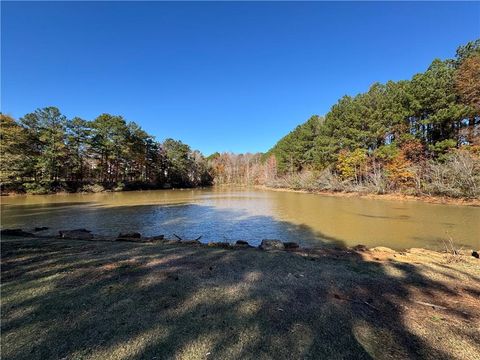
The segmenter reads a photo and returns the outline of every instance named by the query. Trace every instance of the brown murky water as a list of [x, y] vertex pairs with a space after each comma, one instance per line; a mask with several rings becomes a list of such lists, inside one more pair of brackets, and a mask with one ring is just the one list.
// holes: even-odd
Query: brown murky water
[[21, 228], [28, 230], [38, 226], [48, 226], [51, 230], [42, 233], [56, 233], [61, 229], [86, 228], [103, 235], [115, 235], [122, 231], [137, 231], [146, 236], [161, 234], [170, 236], [174, 233], [186, 239], [202, 236], [202, 241], [235, 241], [241, 239], [257, 245], [264, 238], [298, 242], [305, 246], [352, 246], [360, 243], [369, 246], [386, 246], [397, 249], [416, 247], [438, 249], [443, 247], [443, 241], [452, 237], [456, 245], [468, 248], [480, 248], [480, 207], [431, 204], [413, 201], [378, 200], [350, 197], [346, 198], [307, 194], [251, 189], [223, 189], [167, 190], [113, 193], [2, 197], [2, 228]]

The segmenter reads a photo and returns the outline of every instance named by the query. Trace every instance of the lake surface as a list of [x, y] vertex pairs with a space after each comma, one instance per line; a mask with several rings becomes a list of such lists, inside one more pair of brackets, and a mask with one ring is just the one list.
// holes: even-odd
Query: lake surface
[[381, 200], [352, 197], [339, 197], [252, 189], [214, 188], [210, 189], [145, 191], [91, 194], [72, 194], [1, 197], [2, 227], [29, 230], [37, 226], [46, 226], [51, 229], [41, 234], [56, 234], [62, 229], [87, 228], [97, 234], [113, 236], [125, 231], [137, 231], [146, 237], [161, 234], [172, 237], [174, 233], [185, 239], [192, 239], [202, 235], [203, 242], [246, 240], [257, 246], [262, 239], [277, 239], [285, 241], [295, 241], [304, 246], [353, 246], [359, 244], [370, 246], [386, 246], [396, 249], [419, 247], [434, 249], [443, 249], [443, 241], [452, 237], [456, 245], [476, 249], [480, 248], [480, 207], [432, 204], [414, 201]]

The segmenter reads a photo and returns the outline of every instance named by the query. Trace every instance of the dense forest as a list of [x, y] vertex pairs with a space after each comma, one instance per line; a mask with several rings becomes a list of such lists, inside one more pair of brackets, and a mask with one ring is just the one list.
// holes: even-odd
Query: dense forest
[[46, 107], [25, 115], [18, 122], [6, 115], [1, 115], [1, 149], [2, 159], [0, 171], [3, 191], [25, 191], [29, 193], [46, 193], [60, 191], [92, 191], [174, 187], [190, 187], [210, 185], [212, 181], [207, 162], [200, 152], [191, 150], [190, 146], [169, 138], [162, 143], [156, 141], [134, 122], [127, 122], [123, 117], [103, 114], [91, 121], [79, 118], [67, 119], [56, 107]]
[[169, 139], [159, 143], [135, 123], [126, 121], [123, 117], [103, 114], [90, 121], [79, 118], [68, 119], [55, 107], [39, 109], [17, 120], [0, 114], [2, 159], [0, 172], [3, 191], [25, 191], [29, 193], [45, 193], [63, 190], [70, 191], [89, 191], [204, 186], [214, 184], [265, 184], [269, 186], [313, 190], [378, 192], [401, 192], [416, 195], [441, 195], [457, 197], [480, 197], [480, 39], [458, 48], [454, 59], [434, 60], [425, 72], [414, 75], [410, 80], [373, 84], [367, 92], [341, 98], [324, 117], [314, 116], [287, 135], [265, 154], [250, 154], [214, 153], [207, 158], [182, 142]]
[[443, 61], [435, 59], [425, 72], [414, 75], [411, 80], [373, 84], [368, 91], [353, 97], [346, 96], [339, 100], [324, 117], [313, 116], [282, 139], [266, 154], [266, 158], [274, 156], [279, 174], [283, 175], [270, 185], [294, 188], [379, 192], [400, 191], [416, 194], [480, 197], [480, 39], [458, 48], [455, 58]]

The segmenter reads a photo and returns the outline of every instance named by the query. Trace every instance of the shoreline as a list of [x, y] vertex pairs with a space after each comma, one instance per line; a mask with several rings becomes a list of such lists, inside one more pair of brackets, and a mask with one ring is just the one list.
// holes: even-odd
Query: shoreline
[[398, 193], [393, 193], [379, 194], [355, 192], [340, 192], [321, 190], [309, 190], [285, 188], [277, 188], [264, 185], [255, 185], [254, 188], [261, 190], [266, 190], [282, 192], [288, 192], [308, 194], [313, 194], [336, 197], [357, 197], [369, 199], [400, 201], [417, 201], [434, 204], [480, 207], [480, 199], [454, 198], [449, 197], [431, 196], [421, 195], [423, 196], [409, 195]]
[[180, 190], [190, 190], [207, 189], [215, 187], [213, 186], [205, 186], [177, 188], [155, 188], [135, 189], [113, 190], [109, 189], [95, 192], [96, 191], [73, 191], [71, 192], [67, 191], [63, 191], [51, 192], [43, 194], [30, 193], [13, 191], [7, 192], [1, 192], [0, 197], [8, 197], [31, 196], [46, 196], [63, 195], [61, 196], [79, 194], [81, 195], [115, 193], [133, 192], [140, 191], [138, 192], [147, 191], [157, 191]]
[[414, 195], [410, 195], [399, 193], [389, 193], [381, 194], [357, 192], [332, 191], [322, 190], [291, 189], [291, 188], [272, 187], [264, 185], [220, 184], [219, 185], [205, 186], [189, 188], [168, 188], [124, 190], [107, 190], [96, 192], [74, 192], [62, 191], [43, 194], [30, 194], [14, 191], [1, 193], [0, 197], [10, 197], [46, 195], [61, 195], [80, 194], [84, 195], [95, 194], [146, 191], [181, 190], [189, 190], [208, 189], [236, 187], [243, 188], [252, 188], [262, 190], [308, 194], [312, 194], [335, 197], [356, 197], [377, 200], [402, 201], [416, 201], [433, 204], [464, 206], [480, 207], [480, 198], [457, 198], [442, 196]]
[[157, 244], [187, 246], [209, 248], [218, 248], [235, 251], [242, 250], [256, 250], [264, 252], [283, 252], [304, 255], [332, 256], [338, 258], [348, 257], [355, 253], [378, 260], [410, 254], [419, 254], [436, 257], [456, 257], [457, 259], [469, 257], [476, 257], [473, 253], [479, 253], [480, 249], [472, 248], [445, 250], [435, 250], [419, 247], [415, 247], [396, 250], [385, 246], [377, 246], [371, 247], [361, 244], [343, 247], [326, 246], [322, 247], [304, 247], [295, 242], [286, 242], [272, 239], [262, 240], [258, 246], [254, 245], [242, 240], [234, 242], [217, 241], [201, 242], [200, 237], [196, 239], [183, 239], [174, 234], [174, 238], [161, 235], [145, 237], [138, 233], [119, 234], [118, 236], [106, 236], [94, 234], [85, 229], [61, 230], [58, 235], [40, 235], [41, 230], [33, 232], [24, 231], [20, 229], [2, 229], [0, 235], [12, 239], [24, 238], [49, 240], [101, 242], [112, 243]]

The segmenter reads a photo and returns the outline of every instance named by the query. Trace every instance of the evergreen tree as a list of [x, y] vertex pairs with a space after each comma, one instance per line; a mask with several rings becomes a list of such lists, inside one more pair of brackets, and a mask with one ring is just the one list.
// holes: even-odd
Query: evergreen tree
[[89, 146], [89, 142], [91, 131], [89, 122], [78, 117], [76, 117], [67, 122], [67, 135], [66, 137], [68, 153], [67, 161], [68, 165], [69, 173], [67, 177], [73, 180], [83, 182], [86, 170], [86, 161], [88, 156]]
[[323, 120], [323, 118], [315, 115], [310, 118], [307, 122], [299, 126], [294, 130], [282, 139], [271, 149], [267, 155], [268, 156], [273, 154], [276, 158], [278, 169], [278, 171], [282, 173], [289, 172], [297, 172], [313, 164], [314, 156], [314, 143]]
[[44, 181], [54, 181], [59, 180], [66, 156], [66, 148], [65, 144], [66, 128], [67, 118], [55, 107], [47, 107], [42, 109], [38, 109], [34, 112], [26, 115], [20, 120], [27, 132], [27, 140], [30, 144], [32, 153], [38, 154], [33, 160], [33, 166], [35, 170], [35, 177]]
[[1, 158], [0, 165], [0, 180], [2, 183], [21, 179], [29, 175], [28, 170], [29, 156], [28, 152], [27, 139], [25, 129], [20, 126], [13, 118], [7, 115], [0, 114], [0, 154]]

